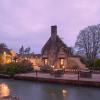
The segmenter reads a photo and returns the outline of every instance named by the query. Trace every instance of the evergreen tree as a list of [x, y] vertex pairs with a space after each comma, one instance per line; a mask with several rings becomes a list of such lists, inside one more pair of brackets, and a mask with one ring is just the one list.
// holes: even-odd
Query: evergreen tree
[[23, 44], [19, 50], [19, 54], [24, 54], [24, 49]]
[[31, 49], [30, 47], [27, 47], [24, 52], [26, 53], [24, 54], [29, 54]]

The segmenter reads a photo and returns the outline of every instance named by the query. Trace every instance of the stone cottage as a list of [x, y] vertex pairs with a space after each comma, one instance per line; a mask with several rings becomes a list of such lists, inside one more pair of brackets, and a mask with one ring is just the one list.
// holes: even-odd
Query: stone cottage
[[65, 45], [65, 44], [60, 38], [57, 34], [57, 26], [51, 26], [51, 36], [47, 42], [42, 49], [41, 53], [42, 57], [42, 60], [43, 64], [47, 64], [53, 66], [59, 67], [59, 68], [64, 66], [68, 66], [68, 58], [71, 54], [71, 49]]
[[80, 61], [80, 57], [76, 56], [73, 55], [71, 51], [71, 48], [66, 45], [61, 39], [58, 35], [57, 32], [57, 26], [51, 26], [51, 35], [47, 42], [46, 43], [43, 47], [41, 51], [41, 54], [33, 54], [23, 55], [19, 55], [19, 56], [17, 55], [19, 59], [21, 62], [21, 59], [25, 59], [30, 60], [33, 64], [33, 66], [48, 65], [49, 65], [55, 68], [74, 68], [79, 67], [83, 68], [86, 66]]
[[57, 34], [57, 26], [51, 26], [51, 36], [42, 49], [41, 53], [42, 59], [42, 63], [43, 65], [46, 64], [53, 66], [57, 68], [62, 68], [62, 67], [66, 68], [70, 68], [79, 66], [81, 67], [85, 67], [85, 65], [81, 63], [80, 58], [73, 55], [71, 51], [71, 48], [66, 45]]

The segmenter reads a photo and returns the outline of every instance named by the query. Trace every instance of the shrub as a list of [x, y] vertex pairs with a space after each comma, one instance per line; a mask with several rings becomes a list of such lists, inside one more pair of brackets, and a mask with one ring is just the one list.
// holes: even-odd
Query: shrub
[[86, 66], [89, 68], [93, 68], [94, 66], [94, 65], [93, 61], [91, 61], [87, 60]]
[[88, 68], [91, 69], [96, 70], [100, 70], [100, 59], [96, 59], [95, 62], [91, 61], [93, 62], [88, 62]]
[[95, 62], [95, 67], [96, 69], [100, 69], [100, 59], [96, 59]]
[[23, 61], [18, 63], [18, 67], [22, 70], [19, 70], [24, 73], [25, 72], [30, 72], [34, 70], [32, 66], [32, 63], [31, 62], [27, 60], [23, 60]]
[[6, 67], [4, 65], [0, 64], [0, 74], [2, 74], [6, 73]]
[[6, 74], [8, 74], [12, 76], [17, 73], [18, 69], [18, 63], [10, 63], [5, 65], [6, 67]]
[[45, 66], [40, 66], [40, 70], [43, 72], [49, 72], [53, 70], [53, 68], [52, 67], [48, 65], [43, 65]]
[[12, 76], [15, 74], [22, 73], [32, 72], [33, 70], [32, 64], [28, 61], [26, 60], [24, 60], [20, 62], [13, 62], [5, 65], [6, 69], [6, 74], [8, 74]]

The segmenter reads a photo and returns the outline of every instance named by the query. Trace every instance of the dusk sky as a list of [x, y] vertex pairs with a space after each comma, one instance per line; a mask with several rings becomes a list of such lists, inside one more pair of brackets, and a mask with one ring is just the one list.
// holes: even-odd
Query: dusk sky
[[14, 49], [18, 52], [19, 47], [21, 47], [21, 45], [24, 45], [25, 47], [30, 46], [33, 52], [34, 51], [36, 53], [40, 53], [40, 51], [42, 47], [43, 46], [50, 36], [50, 26], [55, 25], [59, 26], [58, 27], [58, 34], [68, 46], [74, 46], [77, 36], [79, 33], [79, 31], [86, 27], [90, 25], [100, 24], [100, 0], [0, 0], [0, 40], [1, 44], [2, 42], [6, 43], [8, 47]]

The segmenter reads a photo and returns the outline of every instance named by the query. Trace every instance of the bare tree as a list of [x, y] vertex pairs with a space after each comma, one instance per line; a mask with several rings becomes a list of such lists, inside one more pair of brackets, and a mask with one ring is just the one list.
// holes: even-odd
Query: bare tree
[[88, 27], [82, 30], [79, 34], [77, 38], [77, 40], [75, 44], [75, 48], [76, 48], [78, 54], [83, 55], [88, 59], [86, 60], [92, 61], [93, 62], [99, 53], [100, 51], [100, 24], [98, 25], [88, 26]]

